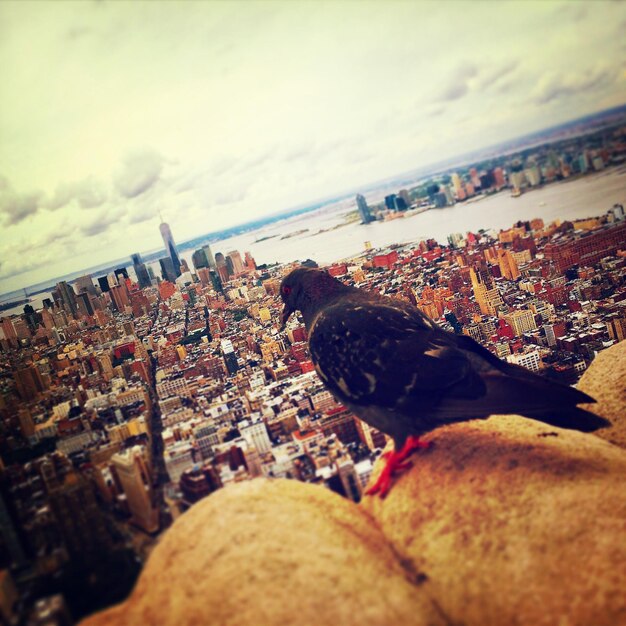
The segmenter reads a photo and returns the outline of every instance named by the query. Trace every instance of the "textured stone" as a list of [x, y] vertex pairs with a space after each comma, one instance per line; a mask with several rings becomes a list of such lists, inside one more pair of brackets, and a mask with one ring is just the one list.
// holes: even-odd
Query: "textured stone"
[[608, 349], [599, 353], [588, 370], [584, 373], [577, 387], [595, 398], [597, 403], [580, 406], [609, 419], [612, 423], [611, 427], [597, 431], [597, 435], [626, 449], [626, 341], [622, 341]]
[[386, 500], [368, 497], [358, 506], [318, 486], [291, 481], [254, 480], [218, 491], [179, 518], [154, 551], [128, 601], [85, 620], [83, 626], [115, 626], [126, 624], [193, 626], [197, 625], [374, 624], [493, 626], [626, 626], [626, 450], [609, 442], [624, 445], [624, 392], [626, 345], [625, 341], [600, 354], [582, 379], [581, 388], [600, 401], [588, 407], [609, 418], [614, 425], [593, 435], [565, 430], [515, 416], [499, 416], [438, 429], [428, 437], [435, 445], [412, 456], [413, 468], [397, 480]]
[[419, 573], [404, 570], [376, 527], [359, 507], [322, 487], [284, 480], [258, 480], [228, 487], [208, 497], [178, 519], [153, 552], [132, 595], [124, 604], [83, 620], [83, 626], [135, 624], [140, 625], [169, 624], [178, 626], [215, 625], [261, 626], [303, 624], [379, 625], [383, 624], [440, 625], [445, 623], [435, 606], [423, 593]]
[[433, 448], [414, 454], [412, 470], [398, 479], [386, 500], [367, 498], [362, 506], [368, 510], [402, 561], [429, 577], [423, 590], [440, 605], [452, 623], [481, 626], [498, 625], [574, 625], [614, 626], [626, 623], [626, 492], [626, 452], [593, 435], [563, 430], [515, 416], [495, 416], [490, 419], [451, 426], [435, 431], [429, 438]]

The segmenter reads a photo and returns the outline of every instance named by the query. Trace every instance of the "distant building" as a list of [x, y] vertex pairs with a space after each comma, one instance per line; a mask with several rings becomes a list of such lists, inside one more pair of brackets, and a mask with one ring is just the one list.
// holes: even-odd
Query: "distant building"
[[216, 270], [222, 282], [228, 282], [231, 276], [231, 274], [228, 267], [223, 253], [219, 252], [215, 256], [216, 266]]
[[245, 252], [244, 261], [245, 267], [251, 270], [255, 270], [256, 268], [256, 263], [250, 252]]
[[241, 435], [249, 445], [254, 446], [258, 452], [262, 454], [270, 451], [272, 446], [264, 420], [258, 419], [250, 421], [244, 422], [238, 426], [241, 434]]
[[521, 276], [516, 260], [510, 251], [502, 248], [497, 250], [497, 259], [500, 270], [503, 277], [509, 280], [516, 280]]
[[369, 223], [374, 220], [369, 207], [363, 195], [359, 194], [356, 197], [357, 206], [359, 214], [361, 218], [361, 223], [365, 224]]
[[133, 266], [137, 279], [139, 285], [141, 289], [151, 286], [151, 280], [146, 266], [143, 262], [140, 254], [136, 253], [131, 255], [131, 259], [133, 263]]
[[538, 350], [533, 351], [528, 353], [511, 355], [507, 356], [506, 360], [511, 363], [519, 365], [535, 372], [539, 371], [541, 361]]
[[536, 329], [537, 325], [535, 321], [534, 315], [531, 310], [522, 309], [513, 311], [505, 315], [504, 318], [513, 329], [516, 336], [520, 337], [525, 333], [529, 332]]
[[235, 352], [231, 341], [227, 339], [223, 339], [221, 342], [221, 348], [225, 364], [228, 371], [230, 375], [234, 375], [238, 371], [239, 367], [237, 361], [237, 356]]
[[62, 461], [64, 468], [58, 467], [61, 463], [48, 459], [42, 464], [41, 471], [48, 495], [51, 510], [57, 523], [57, 527], [71, 559], [79, 563], [97, 563], [110, 552], [113, 542], [106, 520], [97, 502], [92, 485], [83, 475], [75, 471], [66, 459]]
[[151, 486], [152, 482], [149, 471], [140, 447], [135, 447], [113, 455], [111, 461], [126, 497], [129, 509], [132, 515], [131, 522], [147, 532], [153, 533], [159, 530], [158, 511], [154, 506]]
[[612, 208], [607, 211], [608, 222], [614, 222], [623, 221], [625, 218], [625, 214], [623, 205], [619, 204], [615, 204]]
[[76, 279], [75, 284], [75, 290], [78, 294], [86, 292], [90, 295], [95, 296], [97, 295], [96, 289], [92, 279], [92, 275], [85, 275]]
[[64, 309], [73, 316], [77, 314], [76, 294], [70, 285], [65, 281], [60, 281], [56, 286], [56, 291]]
[[21, 399], [27, 401], [35, 399], [39, 393], [45, 390], [46, 386], [45, 382], [37, 366], [32, 364], [22, 369], [18, 369], [14, 371], [14, 377], [16, 388]]
[[202, 248], [208, 261], [209, 265], [210, 268], [215, 269], [216, 266], [216, 262], [212, 251], [209, 244], [205, 244]]
[[493, 171], [493, 175], [494, 181], [496, 188], [500, 188], [506, 186], [506, 181], [505, 176], [503, 171], [501, 167], [496, 167]]
[[181, 266], [180, 260], [174, 239], [170, 228], [168, 224], [164, 222], [162, 222], [159, 227], [164, 243], [166, 252], [171, 260], [175, 275], [174, 279], [181, 275], [180, 264]]
[[211, 270], [210, 269], [209, 274], [212, 285], [215, 291], [219, 293], [223, 293], [224, 291], [222, 281], [220, 276], [217, 271]]
[[531, 187], [538, 186], [541, 182], [541, 173], [538, 166], [536, 164], [532, 164], [532, 165], [524, 170], [524, 174], [526, 179], [528, 183]]
[[432, 198], [435, 208], [445, 208], [449, 204], [447, 196], [444, 192], [437, 192]]
[[574, 265], [592, 266], [605, 256], [614, 255], [618, 250], [623, 248], [626, 237], [626, 223], [620, 222], [615, 225], [606, 226], [602, 229], [586, 235], [572, 237], [563, 242], [550, 242], [545, 245], [543, 252], [546, 259], [553, 261], [558, 271], [563, 272]]
[[470, 272], [470, 278], [475, 298], [480, 308], [481, 313], [485, 315], [495, 315], [498, 307], [503, 304], [502, 299], [497, 288], [493, 285], [493, 281], [483, 272], [471, 267]]
[[461, 178], [458, 173], [455, 172], [451, 174], [451, 180], [454, 192], [454, 194], [457, 198], [461, 199], [465, 197], [465, 195]]
[[403, 199], [402, 200], [407, 208], [411, 205], [411, 201], [409, 193], [407, 189], [403, 189], [398, 192], [399, 199]]
[[240, 252], [236, 250], [229, 252], [226, 257], [226, 261], [228, 264], [228, 259], [230, 259], [232, 263], [232, 269], [234, 275], [242, 273], [244, 270], [244, 265], [241, 256]]
[[102, 293], [107, 293], [110, 289], [110, 288], [107, 276], [102, 276], [97, 279]]
[[386, 196], [385, 197], [384, 201], [387, 208], [388, 209], [394, 211], [398, 210], [397, 202], [397, 198], [396, 194], [390, 194]]
[[194, 437], [198, 448], [203, 459], [208, 459], [214, 456], [214, 449], [220, 442], [216, 427], [212, 424], [204, 424], [194, 428]]
[[115, 284], [120, 284], [124, 283], [126, 279], [129, 279], [129, 275], [126, 267], [121, 267], [114, 270], [115, 280]]
[[94, 311], [90, 298], [89, 294], [86, 292], [82, 292], [77, 295], [76, 298], [78, 313], [81, 316], [89, 316], [93, 315]]
[[180, 266], [179, 269], [179, 274], [176, 273], [172, 260], [169, 256], [159, 259], [159, 263], [161, 268], [161, 273], [163, 280], [166, 280], [170, 282], [175, 283], [177, 278], [180, 273]]
[[192, 255], [192, 262], [194, 269], [209, 268], [209, 262], [204, 248], [201, 248], [194, 251]]

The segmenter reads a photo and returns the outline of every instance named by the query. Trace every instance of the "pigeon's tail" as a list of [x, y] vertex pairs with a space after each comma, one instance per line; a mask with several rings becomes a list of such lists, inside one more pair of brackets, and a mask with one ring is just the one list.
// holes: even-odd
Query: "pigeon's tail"
[[506, 375], [496, 372], [483, 373], [482, 378], [487, 392], [481, 397], [471, 400], [459, 400], [452, 401], [448, 398], [441, 403], [440, 408], [451, 420], [470, 415], [517, 414], [562, 428], [591, 432], [610, 425], [609, 421], [593, 413], [577, 407], [579, 403], [596, 402], [593, 398], [577, 389], [551, 382], [527, 370], [511, 366]]
[[529, 417], [560, 428], [573, 429], [585, 432], [592, 432], [611, 425], [610, 421], [591, 412], [575, 407], [569, 407], [562, 409], [551, 409], [544, 412], [532, 412], [524, 413], [525, 416]]

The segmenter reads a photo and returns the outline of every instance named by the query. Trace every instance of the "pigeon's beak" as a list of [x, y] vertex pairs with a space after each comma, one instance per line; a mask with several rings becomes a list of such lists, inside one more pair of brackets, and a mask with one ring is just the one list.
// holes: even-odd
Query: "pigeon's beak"
[[294, 311], [290, 306], [286, 303], [282, 312], [281, 319], [281, 329], [282, 331], [285, 327], [286, 323], [291, 315]]

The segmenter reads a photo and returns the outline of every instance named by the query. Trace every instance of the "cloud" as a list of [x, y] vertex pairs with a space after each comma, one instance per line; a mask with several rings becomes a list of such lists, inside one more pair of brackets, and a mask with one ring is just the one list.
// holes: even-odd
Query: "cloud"
[[446, 109], [445, 106], [439, 106], [430, 110], [426, 115], [429, 117], [438, 117], [445, 113]]
[[150, 206], [138, 211], [130, 212], [128, 216], [128, 220], [130, 224], [136, 224], [151, 220], [156, 217], [156, 212], [152, 206]]
[[587, 92], [596, 92], [603, 87], [612, 83], [615, 79], [615, 74], [604, 68], [597, 68], [594, 70], [589, 70], [580, 74], [558, 74], [552, 73], [545, 75], [538, 85], [533, 95], [533, 101], [539, 105], [547, 104], [559, 98], [580, 94]]
[[519, 60], [511, 60], [487, 71], [483, 73], [478, 82], [478, 88], [482, 89], [486, 89], [495, 85], [505, 77], [508, 76], [516, 70], [519, 64]]
[[69, 204], [75, 199], [81, 208], [86, 209], [96, 208], [102, 205], [108, 198], [108, 194], [103, 185], [92, 177], [89, 177], [83, 180], [70, 183], [65, 183], [58, 186], [52, 198], [46, 203], [46, 207], [52, 210], [56, 210]]
[[93, 29], [83, 26], [73, 26], [66, 31], [64, 35], [65, 39], [71, 42], [81, 39], [93, 33]]
[[113, 181], [118, 192], [125, 198], [134, 198], [144, 193], [156, 184], [159, 178], [163, 168], [164, 158], [154, 150], [144, 150], [135, 152], [127, 156], [121, 167], [114, 176]]
[[[460, 66], [450, 75], [439, 91], [433, 103], [437, 104], [459, 100], [463, 98], [473, 91], [484, 91], [493, 87], [499, 92], [503, 84], [502, 80], [515, 72], [519, 65], [519, 60], [514, 59], [483, 69], [472, 63], [467, 63]], [[503, 93], [509, 90], [504, 88]], [[432, 111], [429, 115], [433, 115]]]
[[588, 13], [588, 7], [581, 3], [569, 1], [564, 5], [559, 5], [555, 10], [554, 18], [561, 20], [570, 20], [575, 23], [579, 22], [587, 17]]
[[37, 213], [40, 207], [40, 201], [43, 194], [39, 191], [20, 193], [16, 192], [5, 177], [0, 176], [0, 214], [2, 214], [5, 220], [5, 226], [9, 226], [18, 224], [28, 217]]
[[91, 237], [101, 234], [108, 230], [111, 225], [119, 222], [119, 215], [117, 212], [113, 212], [106, 210], [96, 217], [80, 227], [80, 231], [84, 236]]
[[65, 241], [72, 238], [75, 228], [69, 227], [66, 223], [51, 231], [42, 238], [31, 245], [35, 248], [46, 247], [46, 248], [55, 243]]
[[456, 69], [444, 84], [435, 100], [437, 102], [446, 102], [458, 100], [466, 95], [469, 91], [469, 81], [478, 74], [478, 70], [474, 64], [463, 64]]

